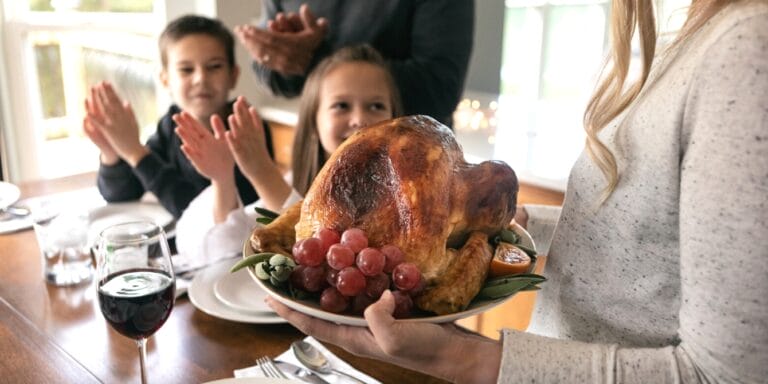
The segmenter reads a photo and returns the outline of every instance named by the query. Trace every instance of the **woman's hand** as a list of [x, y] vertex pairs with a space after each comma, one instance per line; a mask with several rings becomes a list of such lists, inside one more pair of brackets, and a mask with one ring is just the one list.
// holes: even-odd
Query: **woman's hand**
[[[139, 127], [134, 113], [130, 104], [126, 101], [121, 100], [109, 82], [102, 82], [90, 88], [90, 97], [86, 102], [86, 120], [84, 126], [89, 137], [102, 151], [107, 147], [103, 144], [108, 143], [116, 155], [125, 160], [133, 167], [149, 152], [139, 141]], [[90, 133], [94, 133], [92, 138]]]
[[395, 306], [394, 297], [389, 291], [385, 291], [381, 298], [365, 310], [364, 316], [368, 324], [368, 328], [338, 325], [294, 311], [271, 298], [267, 298], [267, 303], [280, 315], [303, 332], [324, 341], [338, 345], [354, 354], [388, 362], [455, 382], [496, 382], [501, 356], [501, 343], [463, 331], [452, 324], [434, 324], [396, 321], [392, 316]]

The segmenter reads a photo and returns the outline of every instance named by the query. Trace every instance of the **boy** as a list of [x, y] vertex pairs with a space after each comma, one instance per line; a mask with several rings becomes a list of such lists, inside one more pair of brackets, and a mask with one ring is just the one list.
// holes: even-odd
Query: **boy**
[[[122, 101], [109, 83], [101, 82], [91, 88], [90, 96], [85, 100], [86, 114], [83, 125], [85, 133], [101, 151], [97, 185], [104, 199], [110, 202], [139, 199], [146, 191], [152, 192], [160, 202], [175, 218], [179, 218], [192, 199], [211, 183], [206, 176], [199, 173], [183, 153], [181, 141], [175, 133], [176, 125], [171, 116], [184, 110], [211, 131], [211, 120], [231, 114], [232, 103], [227, 101], [230, 90], [234, 87], [239, 74], [234, 55], [234, 39], [230, 31], [219, 21], [196, 15], [188, 15], [169, 22], [159, 39], [162, 68], [160, 79], [164, 87], [169, 90], [175, 103], [159, 121], [157, 129], [144, 146], [139, 142], [139, 127], [129, 103]], [[252, 186], [235, 165], [234, 161], [230, 156], [221, 158], [222, 164], [233, 169], [237, 195], [244, 205], [257, 201], [258, 196]], [[266, 140], [272, 157], [270, 130], [265, 126]]]

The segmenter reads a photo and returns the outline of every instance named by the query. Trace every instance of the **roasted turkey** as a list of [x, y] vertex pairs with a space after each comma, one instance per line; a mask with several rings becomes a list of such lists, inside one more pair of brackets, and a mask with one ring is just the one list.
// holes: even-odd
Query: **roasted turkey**
[[419, 267], [426, 281], [426, 289], [415, 301], [420, 309], [441, 314], [452, 313], [464, 309], [480, 289], [485, 279], [493, 250], [487, 239], [510, 223], [515, 213], [518, 185], [514, 171], [503, 162], [489, 161], [474, 165], [467, 163], [451, 130], [431, 118], [424, 116], [410, 116], [387, 121], [362, 129], [344, 142], [330, 158], [317, 176], [300, 206], [292, 207], [269, 226], [255, 230], [250, 238], [254, 249], [290, 254], [291, 247], [296, 240], [311, 237], [319, 228], [329, 228], [339, 231], [354, 227], [364, 230], [369, 240], [369, 246], [396, 245], [404, 252], [406, 259]]

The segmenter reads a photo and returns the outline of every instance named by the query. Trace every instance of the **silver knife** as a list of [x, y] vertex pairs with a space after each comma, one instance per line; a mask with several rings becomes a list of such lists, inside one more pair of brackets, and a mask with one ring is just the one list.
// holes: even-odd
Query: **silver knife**
[[275, 360], [274, 362], [280, 370], [287, 373], [292, 376], [301, 380], [309, 383], [320, 384], [330, 384], [330, 383], [318, 375], [303, 367], [298, 366], [290, 363]]

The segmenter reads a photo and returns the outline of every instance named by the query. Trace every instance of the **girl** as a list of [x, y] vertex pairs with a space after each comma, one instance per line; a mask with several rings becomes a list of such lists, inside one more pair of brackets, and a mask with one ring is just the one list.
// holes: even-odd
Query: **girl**
[[[385, 62], [374, 49], [366, 45], [342, 48], [321, 62], [308, 78], [300, 100], [299, 117], [292, 153], [292, 172], [286, 177], [293, 182], [286, 181], [275, 163], [270, 159], [260, 117], [254, 107], [249, 107], [242, 96], [234, 103], [234, 113], [228, 117], [230, 130], [225, 132], [223, 124], [215, 124], [212, 134], [184, 112], [175, 117], [178, 127], [177, 132], [184, 142], [183, 149], [193, 164], [201, 171], [214, 166], [218, 160], [209, 156], [210, 152], [202, 149], [225, 140], [238, 166], [262, 198], [256, 205], [278, 212], [299, 201], [329, 156], [344, 140], [362, 127], [402, 115], [399, 93]], [[229, 188], [209, 188], [195, 200], [177, 224], [177, 245], [180, 253], [192, 257], [198, 262], [231, 255], [241, 250], [242, 244], [250, 233], [255, 222], [254, 207], [235, 209], [238, 205], [228, 205]]]
[[[364, 312], [369, 328], [343, 327], [293, 311], [273, 299], [267, 300], [277, 313], [306, 333], [361, 355], [395, 363], [459, 383], [526, 382], [658, 383], [681, 382], [764, 382], [768, 376], [768, 278], [768, 172], [768, 3], [764, 0], [693, 0], [687, 21], [674, 44], [654, 59], [656, 35], [652, 0], [613, 0], [611, 22], [613, 61], [586, 112], [587, 150], [573, 168], [562, 209], [556, 212], [548, 235], [531, 231], [538, 244], [552, 239], [545, 274], [548, 278], [538, 295], [530, 333], [504, 330], [500, 341], [484, 338], [448, 325], [393, 321], [394, 299], [387, 292]], [[627, 80], [634, 30], [639, 32], [643, 66], [642, 76], [633, 85]], [[543, 217], [538, 209], [528, 209], [528, 228], [541, 227]]]

